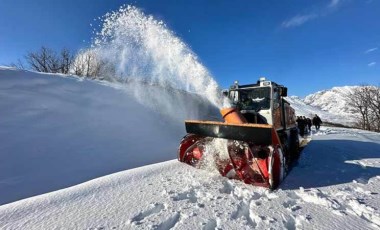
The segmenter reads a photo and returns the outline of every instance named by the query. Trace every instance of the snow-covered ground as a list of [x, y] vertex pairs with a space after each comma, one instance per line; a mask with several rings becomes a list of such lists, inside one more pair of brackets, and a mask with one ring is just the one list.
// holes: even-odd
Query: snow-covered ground
[[268, 229], [380, 229], [380, 135], [369, 132], [336, 128], [324, 128], [319, 132], [313, 135], [312, 140], [305, 149], [299, 163], [290, 173], [278, 190], [271, 192], [262, 188], [246, 185], [239, 181], [229, 180], [218, 175], [182, 164], [174, 160], [125, 171], [100, 178], [66, 189], [0, 206], [0, 228], [9, 229], [176, 229]]
[[[181, 119], [173, 120], [156, 111], [150, 104], [149, 109], [141, 105], [148, 101], [142, 99], [139, 104], [126, 88], [101, 84], [91, 81], [83, 81], [73, 77], [62, 77], [0, 68], [0, 229], [228, 229], [270, 228], [275, 229], [380, 229], [380, 134], [352, 129], [322, 127], [318, 133], [314, 132], [299, 161], [277, 191], [271, 192], [265, 189], [244, 184], [239, 181], [229, 180], [209, 171], [196, 169], [175, 160], [178, 143], [185, 131]], [[188, 101], [187, 106], [193, 110], [200, 104], [185, 97], [176, 100]], [[171, 101], [172, 106], [182, 107], [178, 101]], [[187, 112], [179, 109], [177, 114], [182, 116]], [[198, 112], [191, 116], [201, 116]]]

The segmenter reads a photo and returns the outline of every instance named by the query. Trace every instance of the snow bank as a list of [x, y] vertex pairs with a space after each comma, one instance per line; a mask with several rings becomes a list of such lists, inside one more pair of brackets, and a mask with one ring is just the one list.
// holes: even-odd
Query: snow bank
[[[174, 115], [178, 119], [173, 119], [161, 111], [150, 109], [138, 103], [125, 86], [107, 83], [107, 86], [79, 78], [29, 72], [2, 67], [0, 73], [0, 205], [28, 197], [52, 191], [74, 185], [98, 177], [119, 171], [177, 158], [176, 153], [179, 141], [185, 133], [183, 120], [187, 118], [197, 118], [208, 115], [208, 108], [200, 98], [179, 92], [170, 92], [161, 90], [161, 98], [166, 98], [169, 104], [177, 109]], [[141, 90], [152, 92], [160, 90], [150, 86], [141, 87]]]

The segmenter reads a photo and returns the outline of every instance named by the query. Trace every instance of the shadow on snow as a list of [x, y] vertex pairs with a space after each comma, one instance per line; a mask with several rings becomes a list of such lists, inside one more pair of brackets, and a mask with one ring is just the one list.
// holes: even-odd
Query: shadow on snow
[[[379, 167], [380, 155], [380, 144], [375, 143], [349, 140], [312, 140], [304, 150], [298, 163], [292, 170], [280, 187], [282, 189], [297, 189], [300, 187], [308, 188], [319, 187], [349, 183], [355, 180], [360, 183], [366, 184], [369, 179], [380, 175], [380, 168], [371, 166], [367, 164], [359, 164], [362, 160], [367, 159], [369, 164], [373, 163]], [[373, 162], [373, 158], [378, 158], [378, 163]]]

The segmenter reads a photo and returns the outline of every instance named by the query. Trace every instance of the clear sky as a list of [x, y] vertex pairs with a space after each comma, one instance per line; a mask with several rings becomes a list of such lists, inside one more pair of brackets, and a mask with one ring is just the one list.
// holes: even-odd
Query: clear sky
[[380, 85], [380, 0], [291, 0], [287, 1], [269, 0], [226, 1], [212, 0], [146, 0], [125, 1], [116, 0], [0, 0], [0, 65], [8, 64], [22, 57], [27, 51], [36, 50], [43, 45], [58, 50], [65, 47], [75, 50], [89, 46], [93, 28], [89, 24], [95, 25], [100, 22], [93, 20], [108, 12], [117, 9], [123, 4], [132, 4], [147, 14], [153, 15], [156, 19], [163, 20], [172, 31], [191, 47], [222, 87], [227, 87], [236, 79], [242, 84], [255, 82], [260, 75], [287, 86], [291, 95], [305, 96], [316, 91], [330, 88], [334, 86], [357, 85], [363, 83]]

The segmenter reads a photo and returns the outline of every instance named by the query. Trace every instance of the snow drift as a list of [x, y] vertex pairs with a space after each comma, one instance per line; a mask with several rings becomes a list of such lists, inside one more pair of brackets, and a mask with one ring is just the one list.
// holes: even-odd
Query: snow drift
[[[107, 174], [148, 164], [160, 162], [176, 158], [176, 153], [179, 141], [185, 134], [183, 119], [206, 119], [218, 113], [215, 108], [202, 98], [196, 95], [174, 90], [163, 90], [155, 86], [145, 85], [129, 85], [129, 86], [84, 80], [74, 77], [65, 77], [57, 75], [43, 74], [4, 68], [0, 68], [0, 143], [0, 205], [5, 203], [71, 186]], [[161, 93], [160, 99], [165, 99], [168, 105], [177, 111], [173, 114], [177, 119], [166, 116], [165, 111], [150, 109], [137, 102], [132, 94], [137, 88], [154, 94]], [[149, 99], [154, 102], [155, 97]]]

